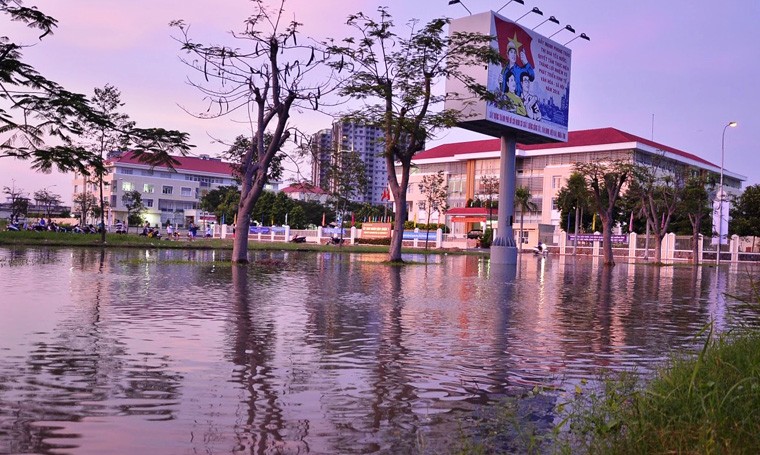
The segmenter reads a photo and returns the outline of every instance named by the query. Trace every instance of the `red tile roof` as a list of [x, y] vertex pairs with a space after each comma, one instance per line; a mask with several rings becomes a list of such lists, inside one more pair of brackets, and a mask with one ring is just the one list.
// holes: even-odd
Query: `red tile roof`
[[[173, 156], [180, 164], [174, 166], [176, 170], [191, 171], [218, 174], [222, 174], [232, 176], [234, 171], [230, 163], [224, 162], [218, 159], [212, 158], [207, 159], [194, 157]], [[143, 165], [148, 165], [139, 161], [132, 152], [127, 152], [118, 157], [108, 161], [128, 164]], [[157, 169], [169, 169], [165, 166], [156, 166]]]
[[294, 193], [302, 193], [323, 194], [327, 193], [321, 188], [310, 184], [306, 182], [302, 183], [294, 183], [287, 187], [282, 190], [282, 192], [287, 194]]
[[[717, 167], [716, 165], [695, 155], [613, 128], [607, 128], [573, 131], [569, 132], [567, 142], [528, 145], [522, 144], [517, 144], [517, 148], [527, 151], [533, 151], [620, 143], [625, 142], [637, 142], [707, 165]], [[415, 155], [415, 160], [452, 157], [456, 155], [461, 155], [496, 151], [500, 150], [500, 138], [441, 145]]]

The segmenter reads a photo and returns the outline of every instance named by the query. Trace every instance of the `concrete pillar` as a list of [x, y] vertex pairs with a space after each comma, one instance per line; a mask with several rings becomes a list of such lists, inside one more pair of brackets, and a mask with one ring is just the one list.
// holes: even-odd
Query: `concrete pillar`
[[436, 248], [442, 248], [443, 244], [443, 232], [441, 228], [436, 229]]
[[629, 261], [635, 261], [636, 259], [637, 234], [633, 232], [632, 232], [628, 235], [629, 239], [629, 243], [628, 250]]
[[[593, 257], [599, 257], [600, 255], [600, 244], [601, 242], [597, 240], [596, 239], [593, 243], [592, 254]], [[598, 232], [594, 232], [594, 235], [597, 236], [602, 235]]]
[[221, 227], [220, 238], [222, 239], [226, 239], [228, 231], [228, 227], [226, 224], [222, 224]]
[[517, 265], [517, 250], [513, 233], [514, 205], [514, 197], [516, 186], [516, 136], [511, 133], [504, 133], [501, 138], [500, 171], [498, 223], [499, 230], [491, 245], [491, 262], [494, 264]]
[[735, 264], [738, 263], [739, 249], [739, 239], [738, 235], [732, 235], [730, 241], [731, 263]]
[[317, 228], [317, 244], [321, 244], [322, 242], [323, 231], [323, 227], [319, 226]]
[[356, 243], [355, 240], [357, 237], [357, 228], [354, 226], [352, 226], [350, 232], [350, 244], [352, 245]]
[[565, 255], [567, 242], [567, 238], [568, 234], [562, 231], [559, 237], [559, 252], [560, 256], [561, 256]]
[[698, 234], [698, 251], [697, 253], [700, 265], [703, 261], [704, 257], [704, 239], [702, 234]]
[[[413, 242], [414, 249], [418, 247], [418, 237], [415, 235]], [[419, 232], [419, 228], [415, 228], [414, 231], [415, 234], [418, 234]]]
[[285, 240], [287, 243], [290, 239], [290, 227], [291, 226], [287, 225], [285, 227]]

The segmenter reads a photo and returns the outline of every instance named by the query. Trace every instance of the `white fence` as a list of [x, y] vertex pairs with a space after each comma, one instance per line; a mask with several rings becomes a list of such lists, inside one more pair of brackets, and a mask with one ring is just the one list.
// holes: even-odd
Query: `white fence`
[[[700, 235], [697, 251], [699, 262], [717, 262], [718, 254], [720, 254], [720, 261], [733, 263], [746, 262], [760, 262], [760, 252], [755, 252], [754, 242], [750, 241], [747, 247], [748, 241], [735, 235], [731, 237], [728, 245], [720, 245], [720, 249], [711, 243], [711, 238]], [[627, 235], [627, 242], [613, 243], [613, 256], [621, 258], [626, 258], [632, 260], [652, 260], [655, 255], [655, 239], [651, 235], [648, 241], [646, 236], [633, 233]], [[693, 238], [689, 236], [680, 236], [670, 233], [663, 238], [661, 246], [661, 261], [666, 263], [681, 262], [693, 262]], [[575, 254], [582, 255], [601, 256], [601, 241], [582, 241], [575, 245], [575, 253], [572, 240], [568, 240], [568, 235], [560, 235], [559, 253], [563, 255], [570, 255]], [[599, 232], [593, 235], [601, 237]]]

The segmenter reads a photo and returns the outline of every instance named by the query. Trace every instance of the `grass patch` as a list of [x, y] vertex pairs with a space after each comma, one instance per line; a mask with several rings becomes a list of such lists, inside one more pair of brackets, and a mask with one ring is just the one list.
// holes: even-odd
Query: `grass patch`
[[[521, 453], [550, 453], [637, 454], [648, 453], [751, 454], [760, 453], [760, 330], [725, 335], [714, 339], [708, 334], [702, 350], [698, 354], [673, 358], [657, 372], [654, 378], [646, 382], [638, 375], [630, 372], [601, 377], [592, 387], [582, 383], [569, 392], [571, 398], [555, 406], [553, 414], [558, 422], [550, 429], [537, 431], [528, 419], [516, 419], [519, 401], [505, 404], [497, 429], [488, 439], [460, 446], [457, 453], [476, 454], [517, 448]], [[506, 441], [495, 447], [494, 441]]]
[[[82, 247], [128, 248], [185, 249], [204, 249], [231, 250], [233, 246], [232, 239], [215, 239], [197, 238], [191, 242], [184, 238], [173, 240], [149, 238], [135, 234], [106, 234], [106, 244], [100, 243], [100, 234], [82, 234], [42, 231], [22, 231], [18, 232], [2, 231], [0, 235], [0, 246], [59, 246]], [[331, 245], [285, 242], [265, 242], [249, 241], [248, 246], [249, 251], [265, 251], [269, 250], [288, 251], [366, 253], [388, 253], [388, 246], [378, 245]], [[401, 253], [408, 254], [436, 255], [443, 254], [479, 254], [457, 249], [423, 249], [403, 248]]]

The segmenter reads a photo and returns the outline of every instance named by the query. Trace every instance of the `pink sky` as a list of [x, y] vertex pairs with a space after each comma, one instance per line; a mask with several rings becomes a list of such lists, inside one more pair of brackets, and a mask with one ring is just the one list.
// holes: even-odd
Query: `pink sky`
[[[726, 131], [725, 168], [749, 177], [745, 185], [760, 183], [760, 155], [754, 149], [760, 142], [760, 92], [755, 78], [760, 72], [760, 29], [755, 22], [760, 15], [760, 1], [740, 0], [724, 3], [701, 0], [639, 0], [635, 2], [600, 0], [525, 0], [525, 6], [512, 2], [500, 13], [513, 20], [537, 5], [546, 16], [530, 14], [518, 23], [532, 28], [551, 15], [592, 37], [590, 42], [578, 39], [569, 45], [573, 52], [571, 83], [570, 130], [610, 126], [635, 134], [662, 143], [695, 154], [719, 165], [721, 157], [721, 134], [726, 123], [737, 120], [739, 127]], [[191, 72], [179, 62], [179, 45], [170, 37], [177, 32], [167, 25], [171, 19], [185, 19], [195, 37], [206, 43], [231, 43], [226, 32], [240, 29], [251, 8], [246, 0], [129, 0], [26, 0], [26, 6], [35, 5], [60, 21], [58, 31], [25, 51], [26, 59], [45, 75], [73, 91], [91, 95], [93, 88], [110, 83], [121, 89], [126, 112], [142, 127], [158, 126], [190, 132], [195, 153], [217, 154], [226, 147], [210, 140], [210, 136], [231, 140], [245, 128], [229, 119], [211, 121], [194, 119], [177, 105], [194, 110], [204, 110], [200, 94], [184, 82]], [[287, 6], [304, 25], [305, 33], [318, 39], [343, 37], [350, 33], [344, 24], [346, 15], [360, 11], [372, 14], [381, 3], [387, 5], [399, 25], [414, 17], [424, 21], [442, 14], [457, 18], [468, 13], [461, 5], [447, 6], [448, 0], [388, 1], [289, 0]], [[47, 175], [30, 172], [27, 162], [0, 159], [0, 187], [14, 184], [30, 193], [47, 186], [70, 201], [71, 177], [58, 174]], [[327, 115], [305, 114], [292, 118], [303, 130], [314, 131], [329, 126], [331, 119]], [[456, 129], [442, 132], [431, 145], [486, 137]], [[500, 8], [507, 1], [462, 0], [473, 13]], [[548, 36], [561, 27], [547, 22], [535, 31]], [[574, 36], [564, 30], [553, 38], [562, 44]], [[0, 17], [0, 30], [16, 30]], [[37, 42], [31, 34], [28, 43]]]

